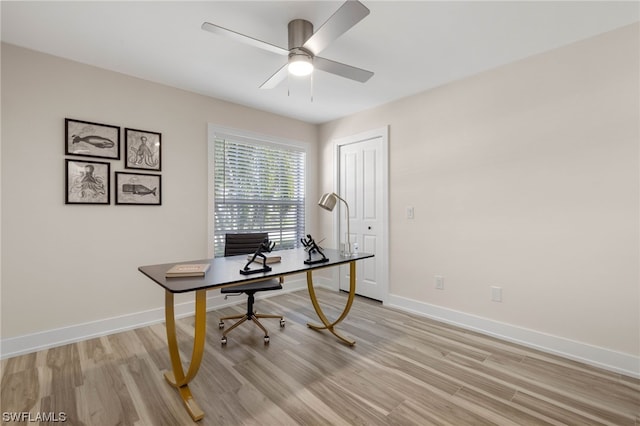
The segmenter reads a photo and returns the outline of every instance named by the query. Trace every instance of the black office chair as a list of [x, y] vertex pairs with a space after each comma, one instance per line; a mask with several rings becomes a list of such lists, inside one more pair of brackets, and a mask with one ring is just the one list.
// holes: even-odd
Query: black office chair
[[[254, 312], [255, 292], [278, 290], [282, 289], [282, 279], [267, 279], [265, 280], [221, 289], [221, 293], [226, 295], [231, 294], [239, 294], [244, 293], [248, 295], [247, 304], [247, 310], [245, 314], [220, 318], [219, 328], [224, 328], [224, 320], [237, 319], [239, 320], [224, 332], [221, 341], [222, 344], [227, 344], [227, 339], [226, 335], [242, 323], [250, 319], [264, 332], [264, 342], [268, 344], [269, 340], [268, 330], [260, 323], [259, 318], [280, 318], [280, 327], [285, 327], [285, 322], [284, 317], [280, 315], [258, 314]], [[253, 254], [268, 237], [268, 233], [248, 233], [236, 234], [228, 233], [225, 237], [225, 256], [241, 255]]]

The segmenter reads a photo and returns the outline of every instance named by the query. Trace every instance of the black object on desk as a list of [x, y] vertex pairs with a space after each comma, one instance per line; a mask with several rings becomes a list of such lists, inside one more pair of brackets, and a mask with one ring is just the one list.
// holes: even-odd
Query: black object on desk
[[[263, 252], [271, 252], [275, 246], [275, 242], [272, 242], [266, 237], [255, 252], [253, 256], [240, 271], [241, 274], [246, 275], [257, 273], [269, 272], [273, 269], [267, 265], [267, 259]], [[249, 265], [256, 260], [257, 257], [259, 257], [263, 260], [262, 268], [255, 269], [251, 269]]]
[[[310, 265], [328, 262], [329, 260], [324, 254], [322, 249], [318, 245], [310, 234], [308, 234], [306, 239], [303, 238], [300, 240], [308, 254], [308, 258], [304, 262], [305, 264]], [[313, 260], [312, 257], [313, 253], [317, 253], [321, 255], [321, 258]]]

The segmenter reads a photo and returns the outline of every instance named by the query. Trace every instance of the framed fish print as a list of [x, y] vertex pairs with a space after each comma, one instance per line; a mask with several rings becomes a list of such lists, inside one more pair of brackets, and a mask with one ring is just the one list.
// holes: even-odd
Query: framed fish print
[[120, 160], [120, 127], [116, 126], [72, 119], [65, 118], [65, 154], [82, 156], [95, 157]]
[[110, 163], [66, 159], [66, 187], [65, 204], [110, 204]]
[[116, 195], [115, 204], [126, 205], [124, 204], [135, 205], [161, 205], [161, 176], [149, 174], [122, 172], [115, 172], [115, 177]]
[[161, 171], [161, 133], [125, 128], [125, 149], [126, 153], [125, 164], [125, 168], [132, 169], [140, 169], [152, 171]]

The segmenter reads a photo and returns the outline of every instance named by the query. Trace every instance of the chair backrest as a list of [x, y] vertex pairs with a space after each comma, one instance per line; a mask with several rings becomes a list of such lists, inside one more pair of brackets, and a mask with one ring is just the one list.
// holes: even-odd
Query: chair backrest
[[268, 233], [227, 233], [225, 236], [225, 249], [224, 256], [229, 256], [254, 253], [260, 246], [263, 241], [268, 237]]

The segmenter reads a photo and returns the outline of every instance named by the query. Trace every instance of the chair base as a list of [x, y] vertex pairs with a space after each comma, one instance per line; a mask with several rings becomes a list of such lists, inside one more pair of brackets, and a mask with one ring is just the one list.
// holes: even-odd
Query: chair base
[[224, 320], [239, 319], [231, 327], [224, 331], [221, 341], [222, 345], [227, 343], [227, 339], [226, 335], [238, 326], [248, 320], [252, 320], [264, 333], [264, 342], [269, 344], [269, 336], [268, 331], [262, 324], [259, 320], [259, 318], [269, 318], [280, 319], [280, 327], [285, 327], [285, 322], [284, 317], [280, 315], [260, 314], [255, 313], [246, 314], [224, 317], [220, 318], [219, 324], [219, 328], [224, 328]]

